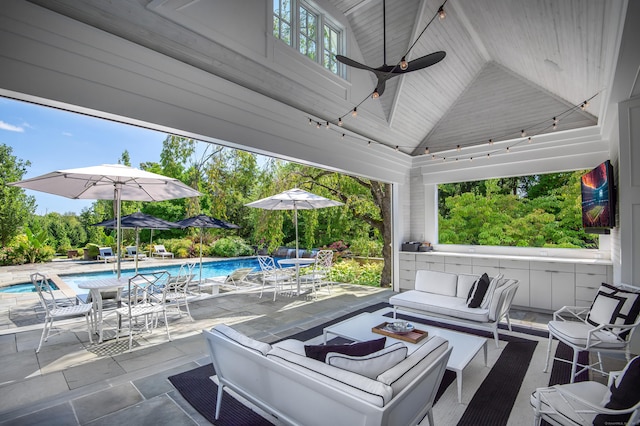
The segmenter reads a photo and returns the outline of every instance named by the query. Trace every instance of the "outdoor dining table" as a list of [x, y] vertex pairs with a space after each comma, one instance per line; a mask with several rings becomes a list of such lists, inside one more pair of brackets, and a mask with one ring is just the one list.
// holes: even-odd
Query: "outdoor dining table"
[[103, 312], [102, 293], [117, 291], [119, 296], [122, 290], [128, 283], [128, 278], [119, 278], [114, 277], [112, 278], [99, 279], [83, 281], [78, 283], [78, 288], [84, 289], [88, 289], [90, 292], [92, 302], [94, 305], [94, 315], [97, 319], [94, 317], [94, 324], [98, 326], [99, 342], [100, 344], [103, 340]]
[[296, 274], [297, 292], [296, 296], [300, 296], [300, 277], [299, 273], [300, 265], [309, 265], [315, 263], [315, 258], [291, 258], [287, 259], [282, 259], [277, 261], [281, 265], [295, 265]]

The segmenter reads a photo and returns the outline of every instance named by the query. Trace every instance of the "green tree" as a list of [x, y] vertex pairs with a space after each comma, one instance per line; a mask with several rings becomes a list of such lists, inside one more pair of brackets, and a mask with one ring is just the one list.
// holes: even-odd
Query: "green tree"
[[12, 148], [1, 143], [0, 148], [0, 222], [2, 225], [0, 228], [0, 246], [4, 247], [8, 245], [11, 239], [19, 233], [27, 218], [35, 212], [35, 197], [27, 196], [22, 188], [5, 185], [8, 183], [21, 180], [26, 172], [26, 168], [30, 166], [30, 162], [21, 160], [12, 155]]

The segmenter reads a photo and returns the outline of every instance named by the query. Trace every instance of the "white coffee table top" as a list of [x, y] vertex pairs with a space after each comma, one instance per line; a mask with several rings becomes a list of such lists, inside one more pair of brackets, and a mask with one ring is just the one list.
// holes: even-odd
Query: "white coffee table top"
[[[458, 372], [463, 370], [475, 356], [481, 348], [485, 347], [485, 364], [486, 362], [486, 345], [487, 339], [469, 334], [412, 322], [416, 329], [427, 331], [430, 336], [415, 344], [387, 336], [387, 346], [401, 341], [405, 343], [411, 353], [426, 342], [433, 336], [439, 336], [449, 341], [453, 349], [447, 365], [448, 369]], [[381, 314], [373, 313], [363, 313], [331, 326], [324, 328], [324, 335], [326, 340], [327, 333], [357, 341], [364, 341], [379, 338], [384, 336], [371, 331], [372, 328], [384, 322], [394, 322], [393, 318], [387, 317]]]

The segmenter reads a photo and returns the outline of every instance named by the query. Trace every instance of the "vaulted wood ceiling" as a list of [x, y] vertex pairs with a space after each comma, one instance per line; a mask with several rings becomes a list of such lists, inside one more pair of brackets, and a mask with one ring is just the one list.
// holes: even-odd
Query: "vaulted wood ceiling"
[[[384, 95], [377, 100], [367, 99], [362, 106], [369, 112], [365, 118], [345, 122], [345, 129], [391, 146], [398, 145], [400, 150], [411, 155], [422, 155], [427, 147], [433, 153], [486, 144], [489, 139], [496, 141], [518, 139], [523, 128], [531, 135], [597, 125], [606, 102], [607, 88], [612, 78], [620, 33], [624, 20], [624, 0], [448, 0], [445, 4], [446, 20], [433, 19], [443, 0], [386, 0], [386, 55], [388, 64], [396, 64], [417, 39], [407, 59], [414, 59], [439, 50], [447, 52], [445, 59], [434, 66], [389, 80]], [[82, 0], [29, 0], [38, 4], [193, 65], [285, 103], [322, 120], [332, 121], [361, 100], [355, 97], [331, 104], [322, 95], [269, 67], [264, 66], [244, 52], [234, 51], [204, 30], [184, 24], [190, 7], [206, 27], [206, 11], [237, 9], [231, 19], [242, 19], [243, 2], [216, 1], [158, 0]], [[347, 33], [356, 40], [346, 55], [372, 67], [383, 65], [383, 0], [328, 0], [347, 25]], [[373, 74], [365, 70], [348, 68], [348, 80], [371, 80], [371, 91], [376, 86]], [[252, 2], [270, 13], [267, 2]], [[575, 106], [593, 97], [585, 110]], [[552, 117], [559, 118], [557, 130], [552, 129]], [[158, 13], [169, 8], [176, 13]], [[422, 36], [417, 36], [433, 20]]]

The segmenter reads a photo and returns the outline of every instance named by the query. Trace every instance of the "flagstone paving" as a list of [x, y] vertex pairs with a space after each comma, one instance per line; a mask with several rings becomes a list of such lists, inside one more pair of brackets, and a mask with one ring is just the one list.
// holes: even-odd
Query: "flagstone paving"
[[[106, 317], [105, 343], [89, 343], [84, 320], [72, 322], [73, 330], [50, 338], [43, 346], [39, 353], [35, 354], [42, 328], [42, 315], [38, 314], [37, 299], [33, 297], [8, 297], [0, 300], [0, 378], [0, 425], [47, 424], [75, 425], [128, 424], [209, 424], [179, 395], [166, 378], [209, 362], [208, 356], [201, 330], [225, 323], [250, 336], [266, 342], [272, 342], [369, 305], [388, 301], [392, 290], [346, 284], [334, 285], [330, 294], [324, 289], [315, 301], [304, 295], [293, 297], [279, 297], [274, 303], [271, 292], [260, 298], [259, 291], [195, 297], [189, 302], [193, 320], [171, 312], [169, 319], [172, 341], [168, 341], [162, 326], [149, 334], [136, 334], [132, 351], [128, 353], [128, 339], [114, 340], [115, 316]], [[513, 318], [520, 324], [538, 326], [548, 321], [548, 316], [523, 311], [513, 313]], [[11, 276], [19, 277], [33, 271], [31, 266], [21, 271], [12, 266]], [[75, 269], [95, 270], [101, 267], [93, 263], [82, 266], [72, 264]], [[46, 265], [54, 274], [59, 265]], [[71, 262], [62, 267], [69, 273]]]

